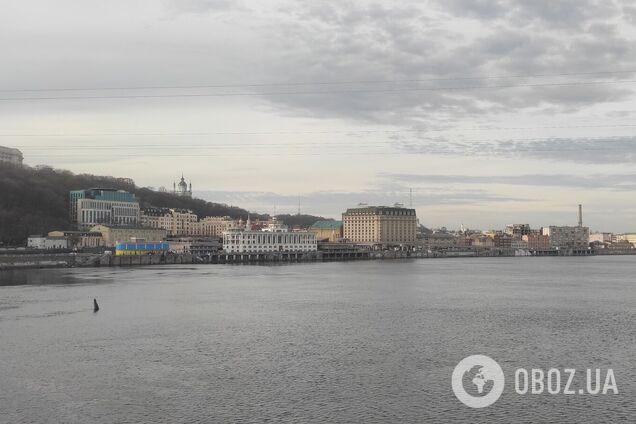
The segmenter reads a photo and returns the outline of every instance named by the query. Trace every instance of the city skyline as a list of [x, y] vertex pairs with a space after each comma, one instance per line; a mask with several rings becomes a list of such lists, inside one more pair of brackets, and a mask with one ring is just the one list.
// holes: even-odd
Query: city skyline
[[244, 2], [190, 0], [130, 4], [100, 8], [98, 2], [12, 3], [0, 19], [7, 74], [3, 76], [0, 128], [0, 145], [21, 148], [29, 166], [44, 163], [71, 171], [130, 177], [140, 186], [169, 187], [183, 169], [194, 183], [194, 196], [268, 213], [296, 213], [299, 196], [303, 212], [335, 218], [356, 203], [409, 205], [409, 189], [421, 223], [431, 227], [497, 228], [511, 222], [528, 222], [534, 225], [576, 225], [576, 204], [584, 204], [586, 225], [601, 231], [631, 231], [636, 214], [633, 80], [636, 60], [633, 49], [635, 9], [626, 2], [580, 2], [564, 3], [504, 1], [487, 3], [460, 1], [402, 2], [398, 7], [389, 2], [305, 3], [292, 1]]

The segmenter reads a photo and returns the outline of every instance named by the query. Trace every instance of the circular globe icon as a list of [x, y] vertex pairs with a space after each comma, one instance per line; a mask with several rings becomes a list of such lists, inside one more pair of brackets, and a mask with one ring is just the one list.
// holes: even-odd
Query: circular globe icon
[[498, 400], [502, 393], [504, 388], [504, 373], [498, 363], [488, 356], [482, 355], [473, 355], [462, 359], [455, 368], [452, 375], [452, 388], [455, 395], [463, 404], [472, 408], [483, 408], [491, 405]]

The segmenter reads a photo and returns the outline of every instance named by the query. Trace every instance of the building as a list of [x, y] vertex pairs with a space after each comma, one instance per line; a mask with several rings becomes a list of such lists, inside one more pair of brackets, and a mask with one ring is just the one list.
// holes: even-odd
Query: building
[[636, 245], [636, 233], [625, 233], [618, 235], [616, 242], [617, 241], [625, 241], [633, 245]]
[[289, 232], [287, 228], [274, 220], [269, 227], [261, 231], [256, 231], [240, 229], [234, 229], [223, 233], [223, 250], [228, 253], [254, 253], [277, 252], [312, 252], [317, 250], [316, 234], [308, 231]]
[[499, 233], [494, 235], [493, 239], [494, 245], [494, 247], [501, 248], [511, 248], [512, 246], [512, 242], [514, 238], [512, 235], [503, 233]]
[[141, 226], [151, 228], [157, 228], [167, 230], [169, 236], [179, 236], [192, 235], [196, 234], [198, 228], [197, 223], [199, 218], [191, 210], [179, 209], [157, 208], [151, 208], [142, 210], [141, 217]]
[[173, 182], [173, 194], [177, 195], [178, 196], [192, 198], [192, 184], [190, 181], [189, 187], [185, 180], [183, 174], [179, 183]]
[[113, 226], [135, 226], [139, 225], [140, 219], [140, 211], [139, 204], [136, 199], [135, 195], [126, 191], [109, 188], [93, 188], [86, 190], [74, 190], [70, 192], [69, 199], [69, 205], [71, 222], [75, 223], [79, 229], [84, 230], [96, 225], [103, 224]]
[[167, 237], [167, 231], [164, 229], [130, 227], [123, 227], [100, 225], [98, 225], [91, 228], [90, 232], [98, 232], [102, 234], [103, 246], [110, 247], [114, 247], [118, 243], [123, 243], [133, 241], [140, 241], [142, 240], [147, 243], [154, 243], [164, 241]]
[[599, 232], [595, 233], [590, 233], [589, 238], [589, 242], [591, 243], [595, 242], [606, 243], [610, 243], [612, 242], [613, 234], [611, 233], [606, 233]]
[[309, 231], [315, 234], [318, 241], [325, 241], [334, 242], [342, 239], [343, 235], [343, 225], [342, 221], [326, 220], [321, 220], [314, 223], [309, 229]]
[[418, 240], [424, 250], [442, 250], [457, 247], [457, 238], [452, 234], [447, 232], [441, 231], [435, 231], [428, 233], [422, 234], [421, 239]]
[[102, 234], [98, 232], [69, 231], [52, 231], [48, 233], [48, 237], [65, 237], [68, 241], [68, 246], [71, 248], [83, 249], [84, 248], [98, 248], [103, 246]]
[[525, 235], [528, 235], [531, 231], [529, 224], [510, 224], [506, 226], [505, 233], [515, 238], [520, 239]]
[[164, 254], [168, 252], [169, 248], [169, 244], [164, 242], [153, 243], [143, 242], [125, 242], [115, 244], [115, 255], [118, 256], [142, 255], [159, 254]]
[[28, 236], [27, 243], [28, 248], [45, 250], [52, 249], [68, 249], [69, 247], [68, 239], [62, 236], [52, 236], [36, 235]]
[[539, 251], [545, 251], [550, 250], [550, 236], [536, 233], [530, 233], [530, 234], [522, 236], [523, 241], [527, 242], [527, 247], [532, 250]]
[[414, 244], [416, 240], [417, 224], [416, 210], [397, 206], [393, 207], [379, 206], [366, 206], [356, 208], [349, 208], [343, 215], [343, 237], [355, 243], [366, 244], [380, 244], [387, 245]]
[[562, 249], [583, 250], [587, 250], [589, 243], [589, 228], [581, 226], [551, 226], [542, 229], [542, 233], [550, 237], [550, 247], [553, 249], [564, 250]]
[[22, 166], [23, 162], [23, 155], [21, 151], [17, 149], [0, 146], [0, 163], [7, 163], [9, 164]]
[[522, 239], [518, 239], [513, 237], [511, 243], [511, 248], [517, 250], [527, 250], [529, 247], [528, 242]]
[[201, 237], [222, 237], [223, 233], [237, 227], [237, 223], [228, 216], [221, 217], [206, 217], [198, 221], [192, 234]]
[[184, 238], [168, 239], [170, 250], [175, 253], [189, 253], [198, 256], [207, 256], [218, 252], [222, 249], [222, 245], [218, 238], [207, 238], [185, 237]]
[[484, 234], [474, 234], [470, 236], [471, 241], [470, 245], [475, 247], [484, 248], [491, 248], [495, 247], [494, 238]]

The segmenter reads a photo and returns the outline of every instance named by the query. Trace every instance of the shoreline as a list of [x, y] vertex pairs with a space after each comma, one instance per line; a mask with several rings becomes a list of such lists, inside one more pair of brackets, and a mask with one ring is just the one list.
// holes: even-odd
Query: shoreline
[[506, 249], [470, 250], [417, 252], [407, 251], [379, 251], [365, 250], [298, 252], [252, 253], [220, 253], [198, 257], [191, 254], [147, 255], [136, 255], [118, 256], [90, 253], [46, 254], [0, 255], [0, 271], [27, 269], [116, 267], [154, 266], [182, 264], [196, 265], [239, 264], [249, 265], [273, 263], [330, 262], [369, 260], [429, 259], [438, 258], [481, 258], [504, 257], [560, 257], [583, 256], [623, 256], [636, 255], [636, 249], [629, 251], [605, 251], [561, 252], [557, 251], [535, 252]]

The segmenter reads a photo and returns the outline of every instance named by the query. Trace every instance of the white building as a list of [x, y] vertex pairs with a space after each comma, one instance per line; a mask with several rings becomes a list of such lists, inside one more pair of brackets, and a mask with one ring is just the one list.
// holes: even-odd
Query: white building
[[0, 146], [0, 163], [8, 163], [16, 165], [22, 165], [23, 161], [23, 155], [21, 151], [17, 149]]
[[[293, 232], [289, 232], [286, 227], [273, 221], [269, 226], [261, 231], [247, 231], [243, 229], [234, 229], [223, 233], [223, 248], [226, 253], [250, 253], [273, 252], [312, 252], [317, 250], [317, 243], [315, 233], [305, 231]], [[250, 228], [250, 220], [248, 220], [245, 227]]]
[[67, 238], [62, 236], [52, 236], [34, 235], [28, 237], [27, 244], [27, 248], [38, 249], [67, 249], [69, 246], [69, 242]]

